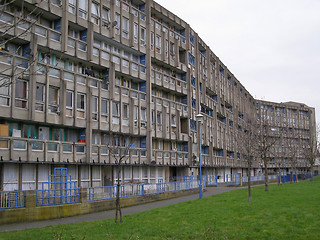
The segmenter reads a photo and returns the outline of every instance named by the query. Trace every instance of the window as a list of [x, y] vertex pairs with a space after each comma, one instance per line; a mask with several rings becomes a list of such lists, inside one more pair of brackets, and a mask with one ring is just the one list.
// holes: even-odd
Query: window
[[99, 49], [95, 48], [93, 48], [93, 55], [99, 57]]
[[162, 125], [162, 112], [157, 112], [157, 123], [158, 125]]
[[168, 40], [165, 40], [165, 56], [168, 57], [168, 54], [169, 44]]
[[27, 108], [28, 89], [28, 82], [24, 80], [18, 79], [16, 80], [15, 91], [15, 106], [21, 108]]
[[128, 119], [129, 117], [129, 105], [124, 103], [123, 106], [123, 114], [122, 112], [123, 115], [123, 119]]
[[123, 102], [122, 117], [122, 124], [128, 126], [129, 124], [129, 105], [124, 103]]
[[171, 125], [172, 127], [176, 127], [176, 115], [172, 115], [171, 118]]
[[91, 9], [91, 22], [93, 22], [95, 24], [99, 25], [99, 21], [100, 17], [99, 19], [100, 13], [100, 5], [94, 2], [92, 2]]
[[134, 126], [137, 127], [138, 125], [138, 106], [134, 106], [134, 110], [133, 108], [134, 112]]
[[195, 63], [195, 58], [192, 54], [188, 53], [188, 55], [189, 63], [193, 65], [194, 67]]
[[69, 4], [68, 11], [73, 14], [75, 14], [76, 8], [76, 0], [69, 0]]
[[124, 59], [122, 59], [122, 66], [127, 67], [129, 67], [129, 61], [128, 61]]
[[151, 32], [150, 39], [151, 50], [154, 50], [154, 32]]
[[124, 17], [122, 17], [122, 36], [127, 39], [129, 38], [129, 19], [128, 19]]
[[113, 62], [119, 64], [120, 64], [120, 58], [116, 56], [113, 56], [112, 59]]
[[10, 24], [13, 24], [14, 17], [4, 12], [3, 11], [0, 15], [0, 21]]
[[146, 38], [146, 29], [145, 28], [141, 26], [140, 31], [140, 44], [143, 46], [145, 46], [146, 42], [145, 44]]
[[170, 42], [170, 54], [172, 57], [175, 56], [175, 47], [173, 42]]
[[105, 28], [109, 28], [110, 20], [110, 10], [106, 8], [102, 8], [102, 26]]
[[87, 19], [87, 14], [88, 4], [88, 0], [81, 0], [78, 2], [79, 12], [79, 17], [84, 18], [82, 19]]
[[120, 35], [120, 14], [116, 13], [115, 16], [116, 25], [115, 28], [115, 34]]
[[101, 99], [101, 120], [107, 122], [108, 112], [108, 100], [104, 99]]
[[3, 85], [0, 88], [0, 105], [7, 106], [9, 106], [10, 102], [10, 78], [6, 76], [0, 75], [0, 85]]
[[141, 126], [142, 128], [146, 128], [146, 120], [147, 122], [146, 113], [146, 108], [141, 108], [141, 114], [140, 112], [141, 120]]
[[133, 30], [133, 35], [135, 44], [136, 43], [138, 43], [138, 24], [136, 23], [134, 23]]
[[66, 116], [73, 116], [73, 92], [71, 91], [66, 91]]
[[156, 35], [156, 44], [155, 42], [156, 46], [156, 52], [160, 54], [161, 52], [161, 37], [158, 35]]
[[51, 0], [51, 4], [56, 5], [56, 6], [61, 7], [62, 3], [61, 5], [61, 0]]
[[80, 118], [85, 118], [85, 99], [86, 95], [82, 93], [78, 93], [77, 96], [77, 117]]
[[59, 88], [53, 87], [54, 86], [49, 86], [49, 98], [48, 109], [49, 113], [58, 113], [59, 109]]
[[92, 110], [91, 108], [92, 114], [92, 120], [93, 120], [97, 121], [98, 119], [98, 98], [94, 96], [92, 96], [92, 100], [91, 102]]
[[119, 102], [112, 102], [112, 123], [115, 124], [119, 124], [120, 111], [119, 110]]
[[42, 112], [44, 111], [44, 107], [45, 85], [43, 84], [37, 83], [36, 86], [36, 100], [35, 109], [36, 111], [40, 111]]

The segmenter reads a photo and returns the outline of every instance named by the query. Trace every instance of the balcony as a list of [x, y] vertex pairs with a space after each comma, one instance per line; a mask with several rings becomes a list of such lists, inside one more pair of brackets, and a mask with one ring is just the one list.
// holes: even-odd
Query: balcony
[[1, 157], [4, 161], [35, 162], [67, 162], [74, 163], [83, 162], [87, 159], [86, 148], [86, 144], [84, 143], [65, 142], [46, 140], [32, 139], [24, 138], [4, 137], [0, 137], [0, 141]]
[[158, 165], [174, 165], [178, 166], [183, 165], [188, 165], [188, 154], [187, 152], [177, 151], [165, 150], [153, 149], [152, 152], [152, 161], [156, 161], [154, 162]]
[[96, 163], [111, 164], [116, 164], [116, 160], [119, 160], [120, 156], [125, 156], [122, 163], [125, 164], [148, 164], [147, 159], [147, 152], [145, 148], [140, 148], [116, 147], [112, 147], [105, 145], [101, 145], [93, 144], [92, 147], [92, 154], [91, 156], [92, 162]]

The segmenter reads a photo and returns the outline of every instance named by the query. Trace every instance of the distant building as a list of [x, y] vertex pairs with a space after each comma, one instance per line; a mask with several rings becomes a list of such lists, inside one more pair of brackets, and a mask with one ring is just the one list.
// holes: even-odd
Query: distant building
[[[270, 124], [274, 124], [275, 131], [281, 131], [276, 119], [288, 122], [287, 130], [293, 129], [305, 144], [314, 130], [314, 109], [304, 106], [294, 106], [256, 101], [244, 87], [187, 23], [152, 0], [121, 0], [41, 1], [1, 1], [0, 6], [3, 11], [0, 15], [1, 46], [0, 55], [1, 82], [0, 93], [0, 190], [38, 189], [55, 167], [65, 167], [80, 187], [109, 185], [115, 182], [115, 161], [108, 149], [112, 145], [121, 153], [128, 155], [122, 167], [121, 183], [167, 181], [179, 176], [198, 175], [199, 164], [198, 159], [199, 154], [196, 115], [202, 113], [204, 117], [202, 128], [202, 150], [203, 170], [205, 174], [218, 174], [222, 182], [226, 174], [246, 173], [246, 160], [236, 140], [238, 132], [243, 131], [250, 117], [255, 115], [259, 103], [258, 114], [269, 113], [269, 104], [272, 108]], [[304, 171], [306, 166], [302, 155], [299, 159], [299, 170]], [[253, 174], [258, 174], [260, 167], [258, 162], [254, 164]], [[271, 165], [270, 171], [274, 171], [276, 166]]]
[[308, 159], [309, 155], [307, 151], [310, 147], [310, 139], [315, 139], [315, 131], [316, 127], [315, 118], [315, 109], [307, 106], [305, 104], [292, 102], [280, 103], [269, 102], [267, 101], [256, 100], [257, 104], [257, 116], [258, 122], [266, 124], [270, 127], [269, 138], [273, 139], [272, 152], [270, 155], [271, 160], [269, 164], [269, 173], [275, 173], [280, 170], [286, 172], [294, 172], [294, 168], [299, 172], [308, 170], [310, 166], [310, 162]]

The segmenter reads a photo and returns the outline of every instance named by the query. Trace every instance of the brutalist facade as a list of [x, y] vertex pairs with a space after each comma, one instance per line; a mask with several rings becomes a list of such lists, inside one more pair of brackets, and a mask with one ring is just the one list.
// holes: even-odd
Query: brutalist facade
[[[116, 181], [115, 170], [119, 156], [126, 156], [123, 160], [121, 176], [122, 183], [152, 182], [164, 182], [179, 176], [197, 176], [199, 164], [198, 131], [196, 115], [200, 113], [204, 115], [202, 125], [202, 164], [205, 174], [216, 174], [220, 176], [219, 181], [223, 181], [226, 174], [240, 173], [246, 175], [246, 160], [238, 143], [239, 134], [243, 133], [248, 123], [257, 120], [257, 102], [262, 107], [262, 102], [256, 101], [244, 87], [187, 23], [155, 2], [142, 0], [71, 0], [67, 1], [53, 0], [1, 1], [0, 25], [1, 36], [0, 67], [1, 71], [0, 106], [0, 166], [2, 190], [25, 189], [36, 189], [47, 180], [55, 167], [65, 167], [81, 187], [111, 185]], [[309, 124], [302, 125], [308, 135], [314, 131], [314, 111], [297, 105], [296, 109]], [[257, 174], [261, 167], [258, 160], [254, 164], [253, 174]]]

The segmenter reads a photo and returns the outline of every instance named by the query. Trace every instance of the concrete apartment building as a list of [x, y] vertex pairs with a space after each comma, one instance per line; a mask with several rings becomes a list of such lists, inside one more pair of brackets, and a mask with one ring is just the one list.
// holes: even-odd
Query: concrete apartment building
[[257, 118], [259, 123], [264, 123], [270, 127], [269, 136], [273, 141], [271, 159], [269, 163], [269, 173], [276, 173], [280, 171], [287, 172], [294, 172], [294, 168], [296, 168], [297, 173], [303, 172], [309, 169], [310, 163], [308, 159], [309, 155], [308, 151], [311, 146], [313, 141], [316, 137], [315, 132], [316, 125], [315, 120], [315, 109], [304, 104], [295, 102], [277, 103], [259, 100], [256, 100], [257, 104]]
[[[256, 120], [257, 110], [260, 115], [271, 106], [273, 110], [272, 124], [278, 125], [276, 118], [286, 119], [295, 133], [303, 135], [303, 141], [307, 141], [314, 128], [314, 110], [303, 105], [269, 103], [255, 100], [245, 88], [188, 24], [152, 0], [72, 0], [66, 1], [52, 0], [1, 1], [0, 26], [2, 44], [0, 54], [1, 82], [10, 82], [0, 87], [0, 190], [38, 189], [55, 167], [65, 167], [80, 187], [111, 185], [115, 180], [115, 170], [116, 160], [110, 152], [110, 146], [115, 146], [116, 151], [128, 155], [123, 165], [121, 179], [122, 183], [137, 182], [151, 183], [165, 181], [177, 176], [197, 176], [199, 164], [198, 131], [196, 115], [200, 113], [204, 115], [202, 126], [202, 165], [206, 174], [218, 174], [222, 181], [226, 174], [240, 173], [246, 175], [246, 160], [237, 140], [247, 124]], [[257, 174], [261, 167], [258, 161], [254, 164], [253, 174]], [[286, 108], [286, 115], [277, 115], [278, 108]], [[300, 170], [304, 169], [302, 156]]]

